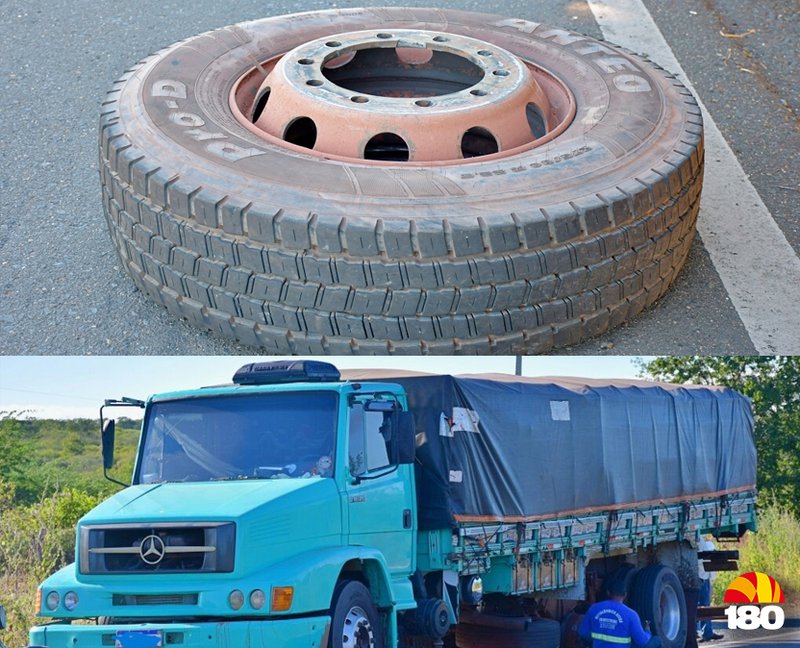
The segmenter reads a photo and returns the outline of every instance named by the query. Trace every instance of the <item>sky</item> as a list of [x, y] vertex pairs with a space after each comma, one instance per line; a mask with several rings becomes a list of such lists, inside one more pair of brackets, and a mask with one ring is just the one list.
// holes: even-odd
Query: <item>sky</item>
[[[126, 396], [143, 399], [155, 393], [229, 383], [235, 371], [246, 363], [283, 359], [279, 357], [215, 356], [0, 356], [0, 416], [12, 414], [18, 418], [95, 418], [104, 399]], [[515, 373], [515, 356], [467, 357], [429, 357], [339, 357], [323, 358], [340, 368], [394, 368], [448, 374], [475, 373]], [[591, 378], [634, 378], [639, 376], [639, 361], [652, 359], [624, 356], [535, 356], [522, 359], [522, 374], [528, 376], [577, 376]], [[132, 410], [130, 417], [137, 419], [139, 410]]]

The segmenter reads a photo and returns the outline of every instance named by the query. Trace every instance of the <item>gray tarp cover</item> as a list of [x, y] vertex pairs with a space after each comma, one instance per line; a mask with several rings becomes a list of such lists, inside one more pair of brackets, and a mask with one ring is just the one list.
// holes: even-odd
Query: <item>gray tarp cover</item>
[[668, 502], [755, 488], [756, 458], [750, 401], [729, 388], [686, 386], [642, 381], [594, 380], [571, 378], [524, 378], [502, 375], [434, 375], [388, 370], [342, 371], [345, 380], [396, 382], [405, 388], [417, 425], [419, 523], [423, 529], [448, 527], [456, 520], [498, 520], [515, 521], [649, 503]]

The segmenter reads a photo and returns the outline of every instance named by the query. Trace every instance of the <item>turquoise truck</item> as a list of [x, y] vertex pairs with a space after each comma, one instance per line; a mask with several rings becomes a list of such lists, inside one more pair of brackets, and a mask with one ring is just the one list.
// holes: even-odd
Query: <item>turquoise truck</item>
[[[151, 396], [146, 402], [130, 398], [106, 401], [100, 411], [104, 467], [113, 473], [114, 413], [120, 406], [144, 409], [132, 483], [85, 515], [77, 524], [75, 561], [41, 583], [37, 604], [42, 623], [30, 629], [29, 645], [55, 648], [156, 647], [350, 648], [531, 646], [545, 648], [576, 645], [573, 623], [588, 602], [601, 597], [608, 578], [626, 578], [630, 602], [668, 648], [681, 648], [694, 635], [692, 593], [697, 587], [697, 542], [702, 535], [734, 539], [755, 528], [755, 453], [749, 400], [729, 389], [625, 381], [525, 378], [496, 375], [444, 376], [392, 371], [339, 371], [329, 363], [297, 360], [248, 364], [235, 373], [232, 384]], [[704, 556], [712, 569], [732, 562], [723, 553]]]

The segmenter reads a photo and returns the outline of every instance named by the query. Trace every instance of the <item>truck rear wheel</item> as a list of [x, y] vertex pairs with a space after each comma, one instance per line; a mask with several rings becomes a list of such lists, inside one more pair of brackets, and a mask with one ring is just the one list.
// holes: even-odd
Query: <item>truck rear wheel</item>
[[683, 648], [687, 635], [687, 614], [685, 598], [680, 581], [672, 569], [663, 565], [651, 565], [641, 570], [635, 581], [630, 599], [632, 606], [639, 614], [642, 621], [650, 621], [652, 634], [660, 637], [663, 648]]
[[355, 581], [343, 581], [337, 587], [334, 593], [331, 611], [332, 621], [328, 648], [383, 648], [384, 643], [377, 609], [368, 589], [362, 583]]
[[504, 648], [555, 648], [559, 646], [561, 633], [559, 623], [553, 620], [540, 618], [534, 618], [528, 623], [525, 629], [516, 629], [461, 623], [456, 626], [456, 648], [496, 648], [500, 646]]

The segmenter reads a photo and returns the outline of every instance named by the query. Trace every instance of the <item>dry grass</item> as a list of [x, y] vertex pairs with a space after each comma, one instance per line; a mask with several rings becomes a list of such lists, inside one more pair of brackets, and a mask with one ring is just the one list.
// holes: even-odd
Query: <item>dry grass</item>
[[786, 602], [784, 607], [788, 616], [800, 616], [800, 521], [779, 505], [775, 503], [759, 510], [758, 517], [759, 530], [757, 534], [748, 534], [736, 545], [740, 552], [739, 572], [720, 572], [713, 585], [713, 600], [715, 605], [722, 605], [725, 591], [736, 576], [742, 573], [757, 571], [770, 575], [776, 580], [784, 591]]

